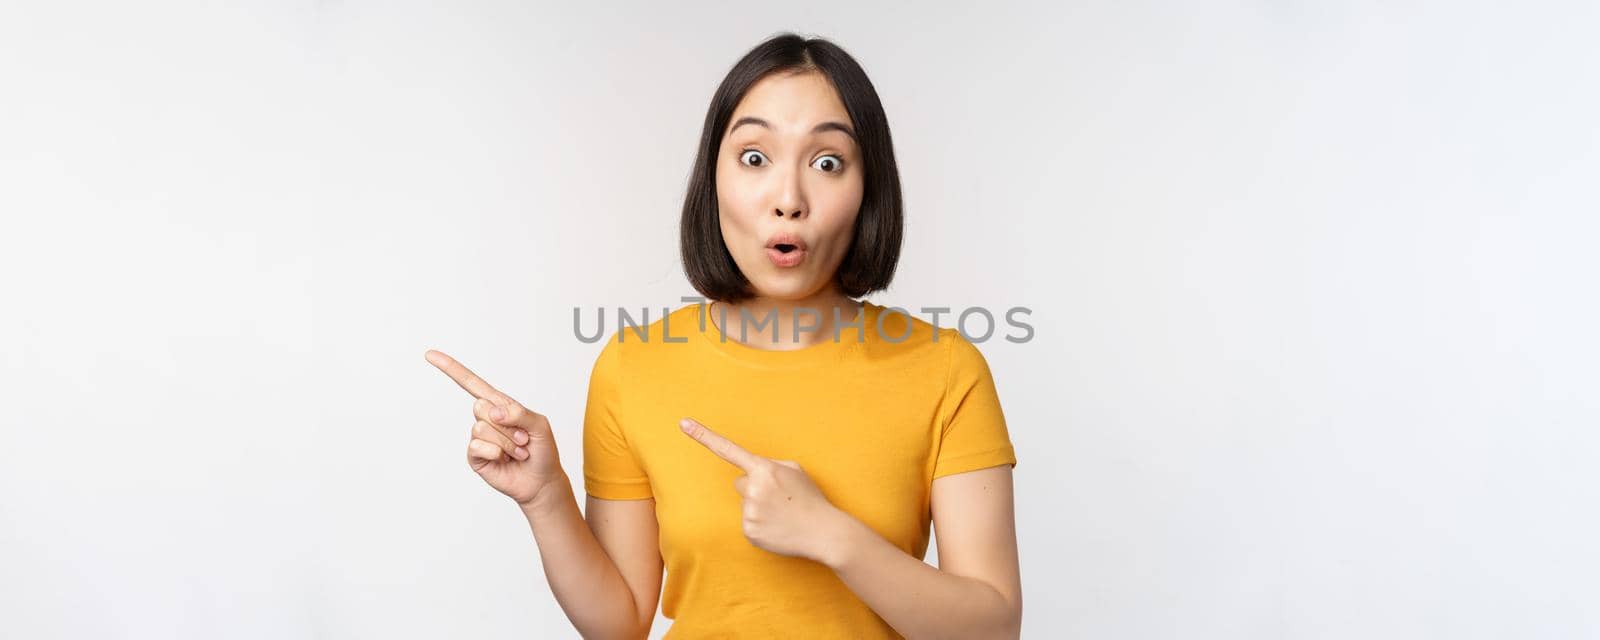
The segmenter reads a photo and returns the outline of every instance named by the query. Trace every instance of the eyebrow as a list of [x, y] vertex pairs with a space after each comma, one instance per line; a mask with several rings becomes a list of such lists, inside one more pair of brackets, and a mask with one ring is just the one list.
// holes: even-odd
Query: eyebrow
[[[835, 121], [825, 121], [812, 128], [811, 133], [815, 134], [827, 131], [840, 131], [849, 136], [853, 142], [859, 143], [853, 131], [848, 125]], [[746, 124], [758, 125], [771, 130], [770, 124], [761, 118], [750, 116], [746, 116], [737, 120], [728, 131], [729, 136], [739, 127]]]

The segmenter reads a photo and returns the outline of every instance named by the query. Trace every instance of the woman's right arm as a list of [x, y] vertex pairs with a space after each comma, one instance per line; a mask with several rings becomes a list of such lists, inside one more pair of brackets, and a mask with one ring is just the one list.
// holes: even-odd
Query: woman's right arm
[[654, 619], [662, 578], [654, 500], [602, 500], [589, 497], [587, 519], [578, 510], [571, 482], [563, 470], [548, 419], [503, 394], [449, 356], [431, 349], [424, 356], [475, 398], [466, 461], [489, 485], [517, 502], [532, 529], [548, 583], [560, 606], [583, 638], [646, 638]]
[[558, 603], [584, 638], [646, 638], [655, 618], [662, 577], [662, 562], [658, 547], [658, 531], [653, 499], [607, 500], [587, 496], [587, 518], [579, 513], [571, 484], [564, 476], [543, 489], [533, 502], [522, 506], [539, 549], [545, 574]]

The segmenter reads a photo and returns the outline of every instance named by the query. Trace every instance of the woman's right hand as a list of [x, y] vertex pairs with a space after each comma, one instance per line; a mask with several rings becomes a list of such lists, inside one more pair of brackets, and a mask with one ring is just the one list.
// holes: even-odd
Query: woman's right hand
[[492, 487], [524, 506], [533, 503], [543, 490], [561, 480], [564, 474], [548, 420], [542, 415], [527, 409], [483, 380], [451, 357], [439, 351], [429, 350], [424, 354], [427, 361], [442, 371], [475, 398], [472, 409], [475, 420], [471, 427], [467, 458], [470, 467]]

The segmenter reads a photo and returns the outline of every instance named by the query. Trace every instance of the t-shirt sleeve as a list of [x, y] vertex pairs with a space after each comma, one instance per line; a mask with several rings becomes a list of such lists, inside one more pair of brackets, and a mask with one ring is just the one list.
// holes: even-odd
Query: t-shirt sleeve
[[955, 330], [946, 328], [940, 341], [949, 340], [949, 361], [944, 399], [940, 411], [940, 439], [933, 478], [1005, 464], [1015, 467], [1017, 461], [993, 379], [986, 360], [977, 347]]
[[584, 485], [586, 493], [597, 498], [619, 500], [651, 498], [653, 494], [648, 478], [629, 446], [621, 424], [622, 408], [621, 397], [623, 390], [621, 348], [614, 335], [607, 339], [593, 366], [589, 383], [583, 425], [583, 463]]

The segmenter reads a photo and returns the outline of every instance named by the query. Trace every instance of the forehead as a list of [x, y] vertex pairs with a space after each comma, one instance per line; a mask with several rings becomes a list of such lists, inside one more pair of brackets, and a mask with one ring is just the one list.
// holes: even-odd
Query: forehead
[[[809, 71], [797, 74], [786, 72], [770, 74], [753, 84], [735, 109], [729, 120], [729, 127], [745, 116], [758, 117], [770, 123], [779, 135], [805, 135], [817, 122], [834, 121], [853, 125], [838, 93], [828, 79], [819, 72]], [[765, 133], [766, 129], [759, 127], [741, 127], [741, 133]]]

